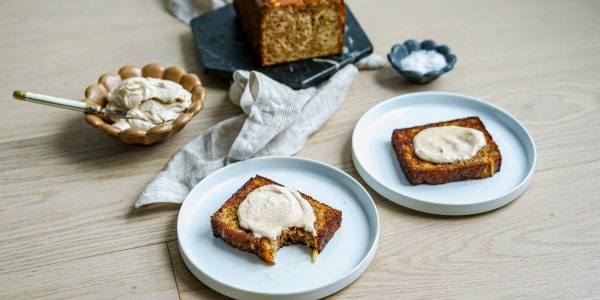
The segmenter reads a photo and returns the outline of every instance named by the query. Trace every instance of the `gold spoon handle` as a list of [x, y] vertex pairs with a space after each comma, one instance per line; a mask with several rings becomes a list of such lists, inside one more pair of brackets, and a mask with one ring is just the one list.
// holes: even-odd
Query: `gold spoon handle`
[[51, 96], [34, 93], [21, 90], [15, 90], [13, 93], [13, 98], [20, 100], [61, 108], [84, 112], [91, 113], [97, 113], [102, 111], [102, 109], [99, 105], [95, 105], [91, 104], [85, 102]]

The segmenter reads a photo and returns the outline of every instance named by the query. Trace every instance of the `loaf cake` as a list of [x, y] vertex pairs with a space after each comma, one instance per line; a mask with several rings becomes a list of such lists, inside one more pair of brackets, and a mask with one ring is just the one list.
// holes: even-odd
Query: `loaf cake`
[[310, 196], [299, 192], [300, 196], [308, 202], [312, 208], [315, 216], [314, 227], [314, 233], [304, 228], [292, 227], [285, 228], [275, 239], [255, 236], [251, 231], [241, 228], [238, 216], [238, 209], [240, 205], [252, 191], [267, 185], [282, 185], [268, 178], [257, 175], [251, 178], [228, 199], [210, 218], [212, 232], [214, 236], [221, 239], [233, 247], [256, 255], [270, 265], [274, 265], [276, 252], [282, 247], [293, 244], [303, 244], [313, 248], [313, 262], [316, 258], [316, 254], [322, 251], [341, 225], [342, 219], [342, 212], [318, 201]]
[[249, 40], [262, 66], [266, 66], [324, 56], [339, 54], [343, 51], [345, 28], [345, 6], [343, 0], [234, 0], [233, 4], [235, 9], [238, 21]]
[[[500, 171], [502, 157], [498, 147], [494, 140], [481, 121], [479, 117], [468, 117], [464, 118], [402, 129], [395, 129], [392, 134], [391, 142], [401, 168], [409, 182], [414, 185], [423, 184], [442, 184], [454, 181], [459, 181], [473, 179], [480, 179], [490, 177]], [[464, 160], [448, 163], [434, 163], [421, 159], [416, 155], [413, 143], [413, 139], [418, 133], [427, 128], [442, 126], [456, 126], [476, 129], [482, 132], [485, 139], [485, 145], [478, 151], [474, 157]]]

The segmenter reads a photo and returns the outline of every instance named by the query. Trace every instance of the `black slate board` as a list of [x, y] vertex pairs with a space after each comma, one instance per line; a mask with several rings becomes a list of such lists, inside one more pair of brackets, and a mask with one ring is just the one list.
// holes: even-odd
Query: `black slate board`
[[373, 47], [369, 40], [347, 6], [346, 7], [346, 30], [344, 51], [339, 55], [311, 59], [262, 68], [258, 59], [254, 54], [250, 43], [238, 22], [232, 5], [228, 5], [195, 18], [191, 22], [191, 27], [195, 43], [205, 74], [218, 78], [230, 80], [235, 70], [256, 70], [294, 89], [306, 88], [317, 84], [327, 79], [337, 71], [348, 64], [353, 63], [372, 53]]

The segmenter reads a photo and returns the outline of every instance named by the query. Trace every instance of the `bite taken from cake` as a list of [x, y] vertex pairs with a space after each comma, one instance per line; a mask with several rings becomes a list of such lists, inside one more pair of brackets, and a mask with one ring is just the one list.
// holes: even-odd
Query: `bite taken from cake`
[[295, 190], [286, 187], [272, 180], [256, 174], [241, 187], [210, 217], [211, 229], [214, 236], [221, 239], [231, 246], [240, 250], [254, 254], [271, 266], [275, 264], [275, 256], [280, 247], [296, 244], [305, 245], [313, 249], [312, 254], [312, 262], [316, 261], [318, 253], [322, 251], [342, 224], [342, 212], [316, 200], [310, 196]]

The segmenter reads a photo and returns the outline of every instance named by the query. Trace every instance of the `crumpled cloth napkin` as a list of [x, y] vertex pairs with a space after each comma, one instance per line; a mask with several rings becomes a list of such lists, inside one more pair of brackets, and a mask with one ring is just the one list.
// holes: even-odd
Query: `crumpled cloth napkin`
[[206, 12], [225, 6], [225, 5], [233, 3], [233, 0], [168, 0], [167, 6], [171, 13], [183, 22], [189, 24], [192, 19]]
[[[382, 56], [372, 54], [353, 65], [349, 65], [341, 69], [329, 79], [318, 86], [300, 90], [294, 90], [278, 82], [259, 72], [238, 70], [234, 73], [229, 92], [229, 99], [241, 108], [244, 114], [221, 121], [189, 142], [173, 156], [167, 165], [145, 188], [135, 203], [135, 208], [154, 203], [182, 203], [187, 195], [196, 184], [211, 173], [229, 164], [255, 157], [292, 155], [301, 150], [307, 139], [327, 122], [343, 101], [353, 81], [358, 75], [358, 69], [372, 69], [381, 68], [385, 62]], [[169, 0], [167, 6], [171, 13], [188, 25], [190, 20], [205, 12], [219, 8], [232, 2], [232, 0]]]
[[167, 165], [150, 183], [143, 191], [135, 203], [135, 209], [148, 204], [161, 202], [182, 203], [189, 192], [202, 179], [218, 169], [232, 163], [260, 156], [283, 156], [296, 154], [302, 148], [308, 138], [326, 123], [344, 100], [353, 81], [358, 75], [358, 67], [349, 64], [319, 86], [295, 91], [259, 72], [235, 71], [229, 93], [230, 100], [241, 107], [243, 114], [221, 121], [191, 141], [172, 157]]

